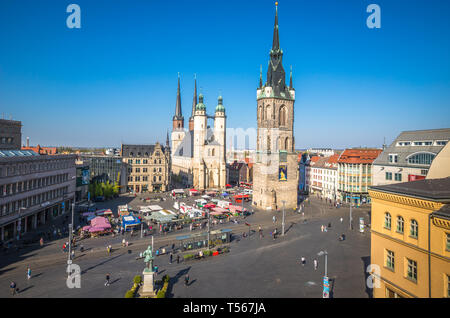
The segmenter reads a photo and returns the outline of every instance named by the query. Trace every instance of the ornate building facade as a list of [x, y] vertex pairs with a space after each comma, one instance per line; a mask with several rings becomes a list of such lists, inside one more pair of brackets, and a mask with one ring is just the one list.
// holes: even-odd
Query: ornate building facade
[[[172, 143], [172, 155], [171, 159], [172, 169], [172, 181], [178, 186], [193, 187], [199, 190], [210, 189], [224, 189], [226, 184], [226, 120], [225, 109], [222, 96], [219, 96], [214, 116], [207, 115], [204, 100], [204, 96], [200, 94], [197, 101], [197, 92], [196, 79], [195, 82], [194, 95], [192, 107], [192, 112], [189, 122], [189, 130], [184, 130], [184, 119], [181, 108], [180, 81], [178, 77], [177, 97], [175, 114], [173, 118]], [[208, 127], [208, 118], [214, 121], [213, 128]]]
[[257, 91], [257, 147], [256, 162], [254, 168], [253, 204], [259, 208], [276, 210], [282, 208], [284, 203], [285, 208], [297, 208], [298, 171], [297, 158], [293, 134], [295, 91], [292, 84], [292, 70], [290, 76], [290, 85], [286, 85], [285, 79], [286, 75], [282, 63], [283, 52], [280, 47], [279, 39], [277, 7], [276, 6], [275, 22], [272, 46], [267, 73], [267, 79], [264, 86], [262, 80], [262, 69], [260, 75], [260, 82]]

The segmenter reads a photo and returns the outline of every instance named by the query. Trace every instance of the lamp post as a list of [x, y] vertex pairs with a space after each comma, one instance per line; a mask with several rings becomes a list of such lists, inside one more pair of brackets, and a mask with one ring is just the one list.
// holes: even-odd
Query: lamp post
[[282, 224], [282, 236], [286, 235], [285, 234], [285, 205], [286, 201], [284, 200], [282, 201], [283, 205], [283, 209]]
[[[71, 257], [72, 245], [73, 229], [73, 222], [75, 206], [75, 203], [72, 203], [72, 223], [70, 224], [69, 225], [69, 247], [68, 260], [68, 264], [69, 266], [72, 262]], [[69, 275], [70, 277], [70, 274]]]
[[329, 283], [327, 273], [327, 255], [328, 255], [327, 251], [321, 251], [316, 255], [320, 256], [325, 255], [325, 273], [323, 281], [323, 298], [329, 298]]

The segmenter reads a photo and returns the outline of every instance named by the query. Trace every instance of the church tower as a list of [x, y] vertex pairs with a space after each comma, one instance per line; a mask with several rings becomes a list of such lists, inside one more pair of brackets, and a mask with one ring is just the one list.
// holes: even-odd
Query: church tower
[[256, 162], [254, 168], [253, 205], [263, 209], [282, 209], [284, 200], [285, 208], [297, 208], [297, 195], [298, 173], [293, 132], [295, 91], [292, 85], [292, 70], [290, 76], [290, 85], [286, 86], [286, 75], [282, 63], [283, 52], [280, 48], [277, 5], [276, 3], [275, 21], [274, 26], [272, 47], [270, 51], [266, 81], [264, 86], [262, 80], [262, 71], [260, 71], [260, 79], [257, 91], [257, 147]]
[[173, 117], [173, 127], [171, 139], [172, 139], [172, 145], [171, 149], [174, 154], [178, 146], [182, 141], [183, 140], [185, 135], [184, 126], [184, 118], [182, 114], [181, 106], [180, 83], [180, 77], [178, 73], [178, 81], [177, 94], [175, 114]]
[[193, 184], [199, 189], [203, 189], [207, 188], [205, 175], [206, 169], [204, 159], [204, 149], [206, 137], [207, 127], [207, 121], [206, 106], [204, 103], [204, 99], [203, 94], [199, 94], [199, 101], [195, 108], [194, 119], [193, 142], [194, 146], [193, 171]]
[[225, 190], [227, 181], [226, 178], [226, 121], [225, 108], [223, 104], [223, 100], [222, 96], [218, 96], [218, 104], [215, 109], [214, 126], [214, 132], [215, 140], [220, 144], [217, 161], [218, 161], [218, 187]]

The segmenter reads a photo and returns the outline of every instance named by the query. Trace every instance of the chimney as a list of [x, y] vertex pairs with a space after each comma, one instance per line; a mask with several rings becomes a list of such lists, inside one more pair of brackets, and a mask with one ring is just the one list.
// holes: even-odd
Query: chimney
[[26, 140], [26, 146], [28, 149], [29, 145], [29, 137], [27, 137]]

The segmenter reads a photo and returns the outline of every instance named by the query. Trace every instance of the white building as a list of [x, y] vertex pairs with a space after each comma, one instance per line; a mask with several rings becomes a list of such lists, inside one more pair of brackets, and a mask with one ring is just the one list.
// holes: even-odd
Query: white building
[[424, 179], [427, 175], [429, 169], [434, 159], [444, 147], [450, 139], [450, 128], [445, 129], [436, 129], [428, 130], [408, 131], [402, 132], [393, 142], [389, 147], [385, 148], [378, 158], [373, 163], [373, 185], [383, 185]]
[[[195, 188], [199, 190], [203, 190], [209, 188], [217, 188], [224, 189], [226, 184], [226, 146], [225, 142], [226, 138], [226, 119], [222, 96], [219, 96], [214, 116], [207, 115], [203, 95], [199, 94], [199, 101], [197, 104], [197, 91], [195, 82], [194, 98], [192, 108], [192, 115], [189, 121], [189, 130], [184, 130], [184, 118], [181, 111], [180, 82], [180, 78], [178, 78], [178, 87], [176, 109], [173, 119], [172, 144], [172, 155], [171, 159], [172, 173], [172, 181], [178, 184]], [[214, 123], [212, 129], [208, 125], [208, 119], [213, 119]]]

